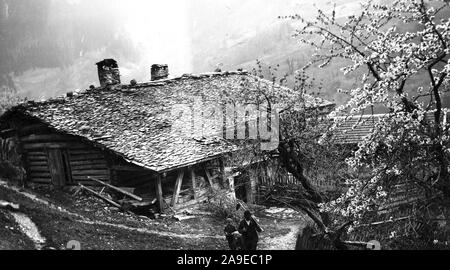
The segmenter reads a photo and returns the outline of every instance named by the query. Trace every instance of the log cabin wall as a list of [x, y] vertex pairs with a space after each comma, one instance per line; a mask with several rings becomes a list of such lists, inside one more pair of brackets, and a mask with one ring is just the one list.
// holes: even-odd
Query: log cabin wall
[[19, 144], [18, 148], [22, 156], [22, 164], [27, 174], [26, 179], [26, 183], [53, 184], [58, 186], [71, 185], [75, 185], [79, 183], [90, 185], [95, 185], [86, 177], [90, 176], [105, 181], [110, 181], [111, 177], [108, 161], [108, 154], [103, 151], [83, 142], [77, 137], [60, 133], [48, 127], [44, 124], [20, 116], [18, 117], [12, 117], [9, 122], [9, 126], [15, 130], [15, 136], [18, 138]]
[[[53, 133], [42, 135], [29, 135], [21, 138], [23, 148], [26, 161], [26, 169], [29, 175], [28, 180], [30, 182], [61, 185], [75, 185], [79, 183], [86, 185], [94, 185], [87, 177], [91, 176], [103, 181], [109, 182], [111, 178], [107, 155], [100, 150], [79, 141], [70, 136]], [[55, 179], [55, 175], [62, 178], [62, 180]]]

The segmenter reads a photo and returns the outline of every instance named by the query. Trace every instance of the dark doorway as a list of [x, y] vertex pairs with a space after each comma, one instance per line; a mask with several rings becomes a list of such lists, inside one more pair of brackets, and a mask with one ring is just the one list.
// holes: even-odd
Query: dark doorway
[[247, 192], [246, 177], [242, 174], [234, 178], [235, 191], [236, 197], [236, 198], [245, 202], [247, 202]]

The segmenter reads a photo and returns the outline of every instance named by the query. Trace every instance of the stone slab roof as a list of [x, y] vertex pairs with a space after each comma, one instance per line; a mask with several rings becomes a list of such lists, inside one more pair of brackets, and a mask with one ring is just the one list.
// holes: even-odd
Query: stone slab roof
[[[274, 87], [273, 83], [260, 79], [245, 72], [222, 72], [197, 75], [184, 75], [178, 78], [156, 81], [134, 85], [120, 85], [97, 88], [69, 94], [63, 97], [40, 102], [28, 102], [10, 109], [9, 113], [18, 111], [41, 121], [61, 132], [82, 137], [106, 148], [134, 163], [157, 172], [169, 171], [175, 168], [187, 166], [228, 153], [235, 151], [240, 147], [235, 143], [225, 140], [220, 132], [215, 131], [203, 136], [192, 136], [179, 129], [173, 129], [174, 121], [173, 108], [178, 105], [192, 106], [199, 97], [210, 102], [219, 102], [234, 95], [244, 95], [260, 88], [267, 88], [269, 95], [282, 98], [282, 90], [293, 91], [279, 86]], [[308, 106], [329, 106], [333, 103], [306, 95], [305, 102]], [[186, 128], [193, 125], [192, 120], [184, 123]]]

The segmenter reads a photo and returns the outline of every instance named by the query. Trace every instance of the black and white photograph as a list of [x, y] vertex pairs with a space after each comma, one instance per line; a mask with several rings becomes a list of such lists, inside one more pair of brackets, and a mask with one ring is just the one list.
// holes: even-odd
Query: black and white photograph
[[371, 253], [398, 250], [450, 250], [450, 0], [0, 0], [0, 251], [43, 251], [142, 250], [175, 255], [163, 261], [173, 265], [213, 268], [219, 265], [277, 265], [282, 260], [279, 251], [295, 258], [300, 251], [346, 251]]

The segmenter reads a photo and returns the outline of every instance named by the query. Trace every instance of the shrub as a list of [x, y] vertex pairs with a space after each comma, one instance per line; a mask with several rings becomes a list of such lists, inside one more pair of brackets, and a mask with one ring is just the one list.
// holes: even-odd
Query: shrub
[[217, 217], [222, 219], [231, 218], [236, 224], [240, 221], [242, 213], [241, 213], [236, 210], [236, 206], [238, 202], [231, 194], [226, 192], [222, 190], [212, 190], [212, 188], [209, 192], [209, 198], [207, 206], [208, 210], [212, 212], [213, 215]]

